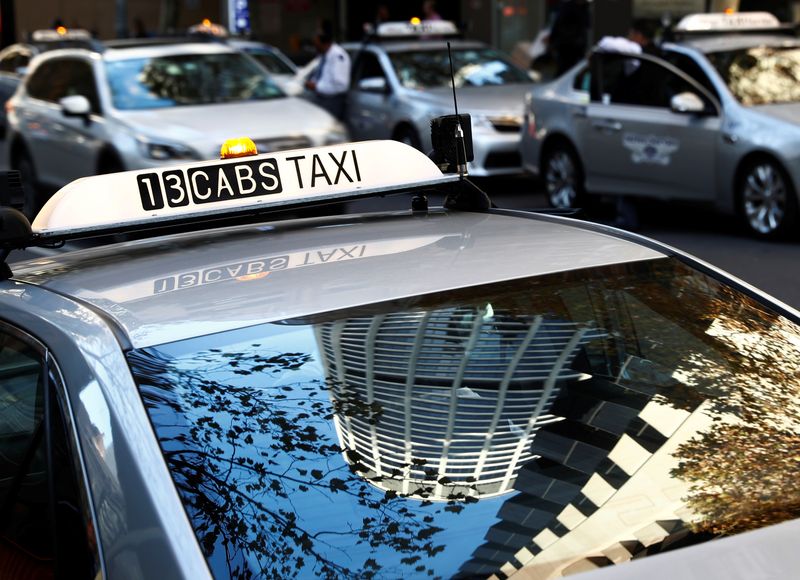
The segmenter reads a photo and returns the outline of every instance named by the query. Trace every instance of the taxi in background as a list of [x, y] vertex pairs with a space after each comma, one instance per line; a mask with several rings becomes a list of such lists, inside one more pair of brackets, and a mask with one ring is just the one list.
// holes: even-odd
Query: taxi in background
[[430, 133], [430, 119], [454, 112], [451, 70], [446, 43], [446, 38], [451, 38], [453, 72], [459, 107], [471, 113], [475, 157], [469, 168], [471, 175], [482, 176], [521, 173], [519, 146], [524, 94], [531, 89], [533, 81], [527, 72], [514, 65], [506, 55], [482, 43], [456, 39], [460, 32], [450, 21], [421, 21], [415, 19], [410, 22], [387, 22], [378, 25], [373, 36], [363, 43], [350, 43], [342, 45], [352, 57], [352, 81], [348, 96], [346, 114], [348, 127], [354, 139], [395, 139], [427, 152], [431, 150]]
[[634, 54], [595, 50], [588, 62], [582, 62], [553, 82], [536, 88], [528, 95], [522, 141], [522, 158], [526, 170], [542, 176], [551, 205], [562, 208], [584, 204], [586, 195], [606, 194], [701, 202], [739, 216], [745, 228], [757, 237], [776, 238], [797, 234], [800, 179], [800, 43], [791, 27], [783, 27], [770, 13], [690, 14], [675, 27], [676, 41], [662, 44], [656, 53]]
[[[35, 56], [47, 51], [63, 48], [84, 48], [92, 50], [97, 49], [100, 45], [98, 41], [94, 40], [88, 31], [80, 29], [70, 29], [60, 26], [54, 29], [37, 30], [32, 33], [29, 42], [12, 44], [0, 51], [0, 103], [4, 104], [14, 93], [26, 72], [31, 59]], [[6, 113], [3, 106], [0, 110], [0, 139], [5, 137], [6, 127]]]
[[235, 36], [231, 36], [227, 28], [208, 19], [204, 19], [201, 23], [191, 26], [186, 32], [191, 36], [213, 38], [247, 54], [251, 56], [269, 72], [272, 80], [289, 96], [297, 96], [303, 93], [303, 87], [298, 78], [298, 67], [277, 47], [261, 42]]
[[204, 41], [188, 42], [184, 39], [135, 39], [106, 42], [103, 51], [72, 49], [51, 51], [31, 61], [30, 71], [8, 104], [9, 133], [4, 152], [8, 165], [20, 171], [27, 188], [24, 203], [26, 214], [34, 216], [52, 190], [82, 176], [170, 164], [180, 160], [214, 159], [227, 135], [250, 134], [263, 151], [276, 151], [348, 141], [346, 128], [321, 108], [304, 100], [286, 96], [272, 81], [266, 71], [248, 56], [221, 43]]
[[[50, 199], [31, 225], [16, 209], [0, 208], [0, 259], [11, 249], [137, 229], [153, 237], [0, 266], [0, 576], [87, 578], [557, 578], [582, 572], [587, 579], [720, 580], [792, 577], [800, 567], [797, 470], [800, 422], [800, 313], [702, 262], [651, 240], [571, 218], [498, 209], [463, 173], [469, 130], [451, 119], [435, 126], [436, 161], [398, 141], [364, 142], [258, 155], [252, 142], [238, 139], [223, 146], [224, 159], [97, 176], [72, 182]], [[279, 221], [271, 211], [387, 194], [409, 197], [409, 210]], [[159, 228], [177, 223], [194, 225], [191, 233], [159, 235]], [[236, 218], [236, 226], [216, 227], [213, 218]], [[429, 207], [427, 197], [444, 195], [444, 207]], [[466, 141], [451, 141], [459, 125]]]

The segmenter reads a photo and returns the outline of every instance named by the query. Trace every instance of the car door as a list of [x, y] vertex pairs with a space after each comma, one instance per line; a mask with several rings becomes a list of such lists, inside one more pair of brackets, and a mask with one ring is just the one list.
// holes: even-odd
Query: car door
[[71, 431], [74, 420], [68, 407], [60, 373], [46, 347], [20, 329], [0, 321], [0, 574], [4, 578], [64, 578], [89, 579], [98, 577], [98, 555], [95, 550], [94, 523], [89, 520], [85, 500], [88, 496], [84, 480], [78, 470], [77, 444]]
[[[80, 177], [93, 174], [96, 170], [98, 150], [102, 147], [105, 127], [101, 114], [96, 80], [91, 62], [74, 56], [48, 60], [35, 69], [27, 84], [28, 99], [20, 113], [20, 119], [24, 126], [23, 131], [29, 143], [38, 180], [60, 186]], [[81, 95], [87, 98], [91, 106], [91, 114], [84, 117], [71, 117], [65, 114], [59, 102], [63, 97]]]
[[356, 54], [350, 90], [348, 94], [347, 114], [348, 124], [353, 140], [389, 138], [388, 122], [389, 116], [391, 88], [385, 71], [378, 58], [377, 54], [369, 50], [364, 50]]
[[[715, 196], [717, 146], [720, 138], [721, 114], [719, 105], [708, 92], [682, 72], [660, 59], [647, 55], [633, 55], [597, 52], [591, 58], [591, 99], [579, 126], [588, 190], [597, 192], [681, 199], [712, 200]], [[671, 106], [673, 96], [689, 92], [700, 98], [704, 105], [702, 113], [676, 112]]]

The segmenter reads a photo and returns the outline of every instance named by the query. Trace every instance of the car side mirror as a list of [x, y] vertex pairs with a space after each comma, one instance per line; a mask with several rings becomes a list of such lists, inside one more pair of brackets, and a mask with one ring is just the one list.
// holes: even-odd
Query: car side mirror
[[82, 117], [88, 121], [91, 110], [91, 105], [88, 99], [82, 95], [74, 95], [61, 98], [59, 104], [64, 115], [68, 117]]
[[357, 85], [358, 89], [365, 92], [385, 94], [389, 93], [389, 88], [385, 78], [383, 77], [368, 77], [360, 80]]
[[672, 112], [680, 114], [702, 114], [707, 111], [707, 107], [701, 98], [693, 92], [682, 92], [672, 97], [670, 101], [670, 107]]

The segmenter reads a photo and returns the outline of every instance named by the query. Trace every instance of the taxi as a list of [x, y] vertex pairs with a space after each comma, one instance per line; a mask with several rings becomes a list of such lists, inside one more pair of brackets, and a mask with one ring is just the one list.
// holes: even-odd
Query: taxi
[[[16, 248], [57, 245], [80, 237], [137, 231], [145, 238], [3, 265], [0, 286], [0, 576], [92, 578], [428, 578], [556, 578], [582, 572], [589, 578], [722, 578], [791, 577], [800, 566], [797, 473], [800, 421], [800, 313], [688, 255], [636, 235], [555, 215], [501, 210], [463, 174], [469, 144], [446, 142], [454, 125], [443, 120], [434, 159], [393, 140], [259, 154], [250, 140], [225, 142], [222, 159], [90, 177], [70, 183], [51, 198], [32, 223], [13, 208], [0, 208], [0, 259]], [[390, 194], [409, 197], [409, 210], [280, 220], [276, 211]], [[189, 233], [164, 234], [163, 227], [191, 225]], [[445, 196], [443, 208], [430, 205], [431, 196]]]
[[[519, 150], [524, 95], [533, 87], [533, 79], [501, 52], [480, 42], [460, 39], [457, 27], [451, 21], [423, 21], [414, 18], [409, 22], [387, 22], [379, 24], [372, 35], [365, 42], [343, 44], [352, 57], [351, 85], [347, 97], [346, 120], [352, 139], [395, 139], [426, 152], [431, 150], [430, 119], [454, 112], [452, 80], [458, 90], [459, 106], [471, 112], [474, 149], [474, 158], [469, 167], [470, 174], [476, 177], [522, 174]], [[449, 59], [446, 41], [449, 37], [453, 63]]]
[[528, 96], [521, 148], [524, 169], [543, 178], [551, 205], [562, 208], [585, 204], [587, 195], [617, 195], [697, 202], [740, 217], [745, 230], [760, 238], [779, 238], [797, 234], [800, 155], [800, 43], [791, 27], [783, 26], [768, 12], [720, 14], [695, 14], [684, 17], [674, 29], [675, 40], [642, 55], [598, 50], [555, 81], [534, 89]]

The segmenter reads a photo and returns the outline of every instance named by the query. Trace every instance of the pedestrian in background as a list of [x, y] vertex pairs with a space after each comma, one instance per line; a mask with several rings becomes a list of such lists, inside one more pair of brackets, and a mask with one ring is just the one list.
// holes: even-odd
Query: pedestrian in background
[[351, 62], [349, 56], [345, 50], [333, 41], [331, 33], [327, 31], [323, 31], [314, 38], [314, 44], [320, 58], [318, 65], [305, 85], [314, 95], [314, 102], [329, 112], [340, 120], [344, 119], [346, 96], [350, 81]]
[[434, 0], [425, 0], [422, 5], [422, 20], [442, 20], [442, 18], [436, 10], [436, 4]]
[[556, 75], [559, 76], [568, 70], [586, 55], [588, 47], [588, 34], [590, 26], [590, 15], [587, 0], [563, 0], [553, 21], [548, 40], [550, 49], [554, 55], [557, 67]]

